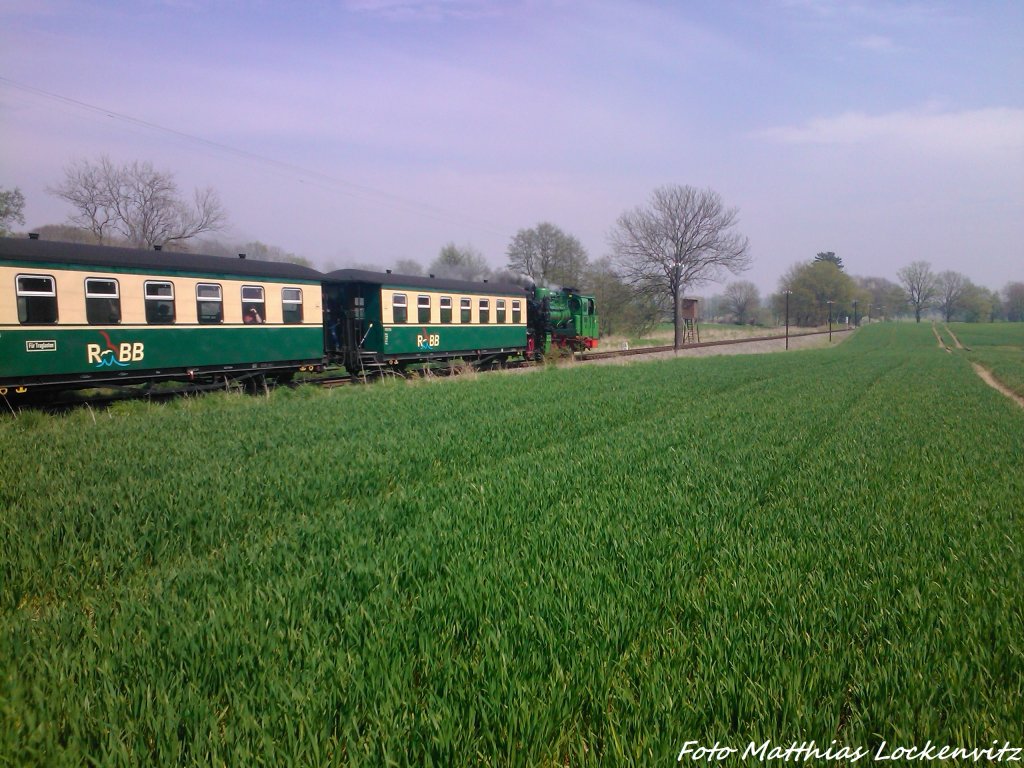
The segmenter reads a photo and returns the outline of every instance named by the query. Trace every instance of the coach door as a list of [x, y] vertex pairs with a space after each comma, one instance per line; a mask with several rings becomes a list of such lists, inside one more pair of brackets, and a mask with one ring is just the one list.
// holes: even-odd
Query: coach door
[[360, 348], [367, 333], [368, 327], [366, 318], [365, 285], [349, 285], [345, 298], [346, 304], [344, 313], [345, 319], [344, 342], [346, 349], [355, 350]]

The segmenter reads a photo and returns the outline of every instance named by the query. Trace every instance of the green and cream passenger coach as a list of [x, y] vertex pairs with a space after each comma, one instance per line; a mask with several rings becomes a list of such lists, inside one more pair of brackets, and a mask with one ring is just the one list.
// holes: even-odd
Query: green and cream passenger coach
[[162, 251], [150, 251], [29, 239], [0, 238], [0, 394], [164, 380], [199, 381], [267, 374], [285, 377], [296, 371], [324, 363], [320, 272], [297, 265]]
[[480, 363], [499, 362], [527, 353], [527, 303], [529, 295], [523, 286], [506, 283], [477, 282], [346, 269], [330, 273], [323, 282], [329, 356], [337, 356], [349, 371], [380, 369], [387, 366], [402, 367], [411, 363], [459, 358]]

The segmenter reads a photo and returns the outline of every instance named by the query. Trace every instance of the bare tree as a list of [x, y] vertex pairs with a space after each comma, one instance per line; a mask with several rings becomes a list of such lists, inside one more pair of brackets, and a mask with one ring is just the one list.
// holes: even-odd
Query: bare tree
[[14, 223], [25, 224], [24, 214], [23, 216], [25, 201], [23, 194], [16, 186], [13, 190], [6, 190], [0, 189], [0, 235], [6, 235], [11, 232], [10, 225]]
[[751, 260], [748, 239], [734, 230], [738, 217], [738, 209], [725, 207], [719, 195], [711, 189], [699, 190], [689, 186], [666, 186], [655, 190], [646, 209], [639, 207], [620, 216], [610, 238], [617, 265], [626, 281], [638, 291], [656, 293], [669, 296], [673, 305], [674, 345], [678, 350], [683, 341], [681, 302], [685, 292], [692, 287], [717, 279], [725, 270], [736, 274], [748, 268]]
[[735, 281], [726, 286], [722, 298], [726, 311], [734, 317], [734, 322], [742, 325], [749, 321], [757, 311], [760, 305], [760, 296], [758, 288], [750, 281]]
[[937, 279], [928, 262], [922, 261], [916, 261], [897, 271], [897, 276], [906, 291], [908, 300], [914, 309], [916, 321], [920, 323], [922, 311], [930, 306], [937, 293]]
[[963, 274], [953, 271], [945, 271], [937, 275], [937, 305], [943, 315], [945, 321], [949, 323], [953, 314], [957, 312], [966, 293], [971, 284], [969, 279]]
[[508, 269], [525, 274], [540, 283], [552, 282], [567, 286], [578, 286], [588, 262], [587, 253], [578, 239], [548, 222], [543, 222], [534, 228], [519, 230], [510, 243], [508, 249]]
[[83, 160], [74, 161], [65, 168], [65, 180], [60, 186], [47, 189], [50, 193], [70, 203], [77, 210], [69, 219], [71, 223], [89, 230], [101, 244], [118, 238], [135, 247], [169, 246], [179, 245], [202, 233], [222, 229], [227, 217], [216, 192], [211, 188], [195, 191], [191, 205], [182, 199], [172, 173], [155, 170], [151, 164], [138, 162], [117, 166], [105, 155], [95, 163]]
[[483, 255], [471, 245], [457, 246], [453, 242], [445, 245], [429, 267], [429, 273], [442, 277], [472, 281], [480, 280], [489, 276], [491, 271]]

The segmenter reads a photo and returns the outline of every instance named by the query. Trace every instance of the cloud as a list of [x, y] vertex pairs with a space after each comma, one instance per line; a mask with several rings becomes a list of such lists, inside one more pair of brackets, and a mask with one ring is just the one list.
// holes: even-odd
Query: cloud
[[795, 145], [885, 145], [948, 153], [969, 154], [1024, 151], [1024, 109], [997, 107], [953, 112], [940, 112], [928, 109], [899, 111], [875, 115], [852, 111], [832, 117], [815, 118], [802, 125], [772, 128], [759, 132], [759, 136], [777, 142]]

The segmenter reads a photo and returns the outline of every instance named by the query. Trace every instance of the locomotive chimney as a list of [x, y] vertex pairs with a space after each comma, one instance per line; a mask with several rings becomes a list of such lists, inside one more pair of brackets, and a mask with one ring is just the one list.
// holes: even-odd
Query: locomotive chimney
[[386, 269], [386, 274], [390, 275], [391, 273], [392, 275], [392, 270], [390, 269]]
[[38, 240], [40, 236], [39, 233], [29, 233], [29, 239], [34, 240]]
[[244, 253], [239, 253], [238, 256], [238, 258], [243, 260], [246, 259], [246, 254]]
[[156, 244], [154, 244], [153, 249], [154, 247], [154, 251], [161, 251], [162, 249], [162, 245]]

